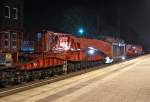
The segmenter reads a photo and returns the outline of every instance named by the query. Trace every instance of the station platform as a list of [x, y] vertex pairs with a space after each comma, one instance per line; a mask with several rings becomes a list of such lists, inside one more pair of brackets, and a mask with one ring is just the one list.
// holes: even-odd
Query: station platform
[[0, 98], [0, 102], [150, 102], [150, 55], [144, 55], [146, 56], [139, 57], [135, 59], [123, 62], [109, 66], [105, 68], [100, 69], [80, 75], [63, 80], [49, 84], [39, 87], [28, 90], [8, 96]]

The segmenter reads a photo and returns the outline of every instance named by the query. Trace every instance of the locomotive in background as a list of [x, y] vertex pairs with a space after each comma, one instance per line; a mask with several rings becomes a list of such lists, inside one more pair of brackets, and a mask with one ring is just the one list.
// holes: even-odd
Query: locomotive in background
[[[78, 38], [69, 34], [50, 32], [52, 31], [42, 31], [37, 33], [37, 40], [33, 43], [35, 44], [34, 51], [34, 52], [28, 54], [24, 53], [20, 57], [20, 59], [25, 58], [30, 56], [30, 60], [25, 62], [26, 63], [12, 63], [12, 67], [5, 67], [0, 69], [0, 84], [5, 86], [6, 85], [10, 85], [18, 83], [28, 82], [29, 81], [42, 79], [54, 76], [55, 75], [65, 74], [73, 72], [87, 68], [91, 68], [106, 63], [112, 63], [116, 61], [125, 60], [125, 58], [133, 56], [141, 55], [143, 50], [142, 47], [137, 46], [131, 47], [123, 43], [117, 42], [110, 42], [101, 40], [84, 38]], [[131, 50], [134, 49], [134, 51]]]

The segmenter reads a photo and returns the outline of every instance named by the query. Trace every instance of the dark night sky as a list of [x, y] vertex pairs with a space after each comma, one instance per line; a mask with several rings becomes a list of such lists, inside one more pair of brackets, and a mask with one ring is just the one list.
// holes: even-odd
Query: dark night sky
[[[44, 1], [38, 0], [27, 0], [29, 1], [25, 1], [25, 23], [26, 21], [25, 25], [29, 26], [30, 25], [38, 26], [44, 24], [42, 25], [46, 25], [49, 24], [50, 26], [52, 22], [53, 24], [53, 22], [61, 20], [61, 15], [60, 15], [62, 11], [63, 10], [69, 8], [71, 8], [73, 6], [81, 6], [86, 7], [90, 9], [99, 10], [102, 8], [103, 4], [109, 8], [113, 7], [113, 9], [116, 4], [116, 0], [115, 2], [112, 1], [114, 0], [103, 0], [96, 1], [86, 0], [42, 0]], [[33, 23], [31, 24], [27, 22], [31, 22], [30, 21], [35, 23], [33, 25]], [[108, 12], [111, 13], [113, 14], [113, 12]], [[38, 22], [35, 21], [38, 20]]]
[[[36, 28], [38, 29], [39, 27], [46, 26], [50, 29], [54, 31], [59, 31], [59, 29], [57, 26], [62, 19], [61, 12], [65, 9], [71, 8], [72, 6], [76, 7], [77, 6], [81, 6], [94, 10], [99, 13], [99, 14], [104, 16], [105, 20], [104, 24], [102, 24], [106, 26], [104, 28], [106, 29], [110, 27], [114, 28], [113, 27], [120, 19], [120, 26], [121, 32], [131, 32], [127, 36], [131, 38], [132, 39], [137, 36], [137, 41], [135, 42], [138, 42], [142, 44], [150, 45], [150, 40], [149, 42], [150, 34], [150, 28], [149, 30], [150, 24], [150, 11], [149, 13], [150, 7], [150, 1], [148, 0], [96, 0], [98, 1], [92, 0], [25, 0], [25, 22], [24, 20], [25, 28], [29, 29]], [[144, 43], [142, 42], [145, 41]]]

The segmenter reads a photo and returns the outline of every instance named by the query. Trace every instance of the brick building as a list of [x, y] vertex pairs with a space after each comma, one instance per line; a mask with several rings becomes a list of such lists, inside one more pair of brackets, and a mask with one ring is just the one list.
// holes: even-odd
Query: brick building
[[24, 1], [22, 0], [0, 0], [0, 14], [1, 12], [0, 17], [0, 53], [10, 53], [15, 56], [19, 50], [20, 50], [23, 37], [23, 11]]

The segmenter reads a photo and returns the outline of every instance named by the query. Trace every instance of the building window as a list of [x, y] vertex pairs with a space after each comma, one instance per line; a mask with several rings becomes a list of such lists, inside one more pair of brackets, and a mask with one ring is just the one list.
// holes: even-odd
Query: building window
[[38, 40], [42, 37], [42, 33], [41, 32], [37, 32], [37, 36]]
[[9, 40], [10, 32], [3, 32], [3, 42], [4, 48], [8, 49], [9, 47], [9, 42], [10, 38]]
[[9, 39], [9, 32], [4, 32], [4, 39]]
[[6, 39], [4, 42], [4, 47], [7, 48], [8, 48], [9, 44], [9, 43]]
[[13, 49], [16, 49], [17, 44], [16, 41], [12, 41], [12, 45]]
[[13, 50], [16, 50], [17, 42], [16, 43], [17, 38], [17, 34], [18, 33], [14, 32], [12, 34], [12, 46]]
[[13, 41], [12, 44], [12, 46], [16, 46], [16, 41]]
[[13, 8], [12, 11], [12, 18], [14, 19], [18, 19], [18, 9], [17, 8]]
[[5, 6], [4, 9], [4, 15], [6, 18], [10, 18], [10, 7], [9, 6]]
[[4, 43], [5, 46], [8, 46], [9, 45], [8, 41], [5, 40]]
[[17, 33], [12, 33], [12, 39], [15, 40], [17, 39]]

